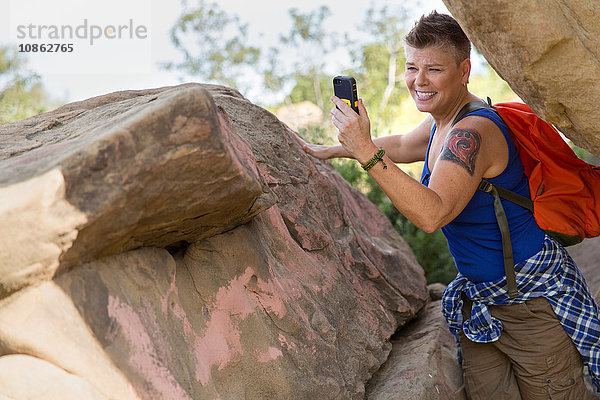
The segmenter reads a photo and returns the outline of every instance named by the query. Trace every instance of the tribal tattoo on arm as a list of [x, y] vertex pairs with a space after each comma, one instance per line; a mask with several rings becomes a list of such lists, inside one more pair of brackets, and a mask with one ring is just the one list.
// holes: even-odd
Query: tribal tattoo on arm
[[477, 131], [468, 129], [452, 129], [446, 138], [440, 159], [451, 161], [465, 168], [470, 175], [473, 176], [475, 171], [475, 161], [480, 149], [481, 137]]

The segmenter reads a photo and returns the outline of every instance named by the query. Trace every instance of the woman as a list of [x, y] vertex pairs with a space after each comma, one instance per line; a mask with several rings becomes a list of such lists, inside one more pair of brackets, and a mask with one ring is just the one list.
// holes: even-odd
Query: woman
[[[466, 391], [471, 399], [583, 399], [585, 395], [582, 358], [588, 366], [594, 383], [598, 383], [600, 358], [598, 310], [581, 275], [565, 250], [538, 227], [530, 212], [512, 203], [503, 201], [509, 222], [519, 293], [516, 299], [507, 294], [500, 232], [494, 213], [492, 195], [477, 190], [482, 178], [529, 198], [528, 181], [507, 127], [493, 110], [483, 109], [468, 114], [453, 126], [452, 122], [464, 105], [479, 98], [470, 93], [467, 88], [470, 72], [470, 42], [456, 21], [450, 16], [433, 12], [419, 20], [406, 38], [406, 85], [418, 109], [430, 115], [410, 133], [373, 139], [370, 134], [370, 124], [366, 108], [360, 99], [358, 115], [339, 98], [333, 97], [332, 122], [339, 129], [339, 146], [310, 145], [298, 138], [307, 153], [318, 158], [349, 157], [356, 158], [381, 187], [397, 208], [418, 227], [427, 232], [441, 228], [446, 237], [459, 273], [443, 294], [443, 311], [450, 329], [457, 337], [462, 355]], [[393, 163], [426, 161], [421, 182], [414, 180]], [[568, 278], [571, 284], [563, 285]]]

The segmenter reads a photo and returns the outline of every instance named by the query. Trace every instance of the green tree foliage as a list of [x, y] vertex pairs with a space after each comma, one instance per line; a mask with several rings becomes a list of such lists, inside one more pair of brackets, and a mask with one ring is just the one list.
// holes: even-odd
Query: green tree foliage
[[264, 85], [265, 89], [272, 92], [282, 92], [288, 77], [281, 73], [280, 68], [280, 61], [281, 53], [278, 48], [273, 47], [268, 50], [266, 57], [266, 65], [262, 72]]
[[372, 6], [367, 12], [361, 31], [366, 32], [371, 39], [367, 42], [361, 44], [353, 52], [354, 57], [360, 62], [355, 75], [359, 84], [360, 95], [368, 106], [373, 132], [377, 136], [390, 132], [390, 123], [398, 115], [402, 101], [406, 100], [408, 94], [405, 87], [403, 75], [405, 66], [404, 46], [403, 39], [406, 33], [409, 19], [407, 9], [400, 5], [392, 8], [385, 6], [379, 8]]
[[170, 30], [171, 40], [175, 47], [182, 52], [184, 59], [181, 63], [167, 63], [162, 66], [169, 70], [179, 70], [194, 75], [211, 82], [219, 83], [238, 88], [242, 85], [240, 77], [244, 76], [244, 68], [256, 65], [260, 56], [260, 48], [247, 45], [247, 25], [241, 23], [239, 17], [230, 15], [224, 11], [215, 3], [199, 0], [195, 7], [191, 7], [183, 0], [184, 10], [176, 23]]
[[18, 50], [7, 47], [0, 47], [0, 124], [10, 123], [19, 120], [47, 111], [51, 105], [47, 94], [44, 90], [39, 75], [26, 69], [26, 60], [19, 56]]
[[324, 101], [331, 96], [331, 77], [323, 73], [325, 66], [325, 59], [327, 54], [335, 49], [338, 42], [335, 34], [326, 30], [323, 22], [332, 14], [327, 6], [322, 6], [316, 10], [306, 13], [302, 13], [296, 8], [289, 9], [289, 14], [292, 20], [292, 27], [289, 33], [280, 37], [281, 44], [294, 50], [297, 56], [293, 68], [294, 72], [287, 76], [294, 79], [296, 83], [291, 92], [289, 97], [292, 102], [307, 100], [313, 101], [323, 110], [329, 109], [330, 103]]

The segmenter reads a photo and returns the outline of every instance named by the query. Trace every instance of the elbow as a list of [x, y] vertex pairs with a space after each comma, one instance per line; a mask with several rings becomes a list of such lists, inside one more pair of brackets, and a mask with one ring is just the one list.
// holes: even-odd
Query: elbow
[[421, 226], [419, 226], [420, 229], [429, 234], [434, 232], [440, 228], [440, 226], [436, 224], [424, 224]]
[[440, 219], [430, 218], [428, 219], [423, 221], [422, 220], [420, 224], [414, 224], [422, 230], [427, 233], [432, 233], [436, 231], [445, 225], [445, 223]]
[[424, 219], [422, 221], [420, 228], [427, 233], [432, 233], [440, 229], [452, 221], [456, 216], [453, 212], [447, 211], [445, 207], [440, 207], [435, 210], [430, 209], [424, 216], [423, 214]]

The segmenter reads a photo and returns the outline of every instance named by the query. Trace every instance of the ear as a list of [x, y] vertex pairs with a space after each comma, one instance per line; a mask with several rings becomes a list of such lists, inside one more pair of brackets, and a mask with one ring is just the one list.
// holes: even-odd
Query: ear
[[459, 68], [461, 72], [462, 82], [464, 83], [468, 83], [469, 81], [470, 74], [471, 68], [471, 63], [470, 58], [467, 58], [461, 62], [459, 66]]

